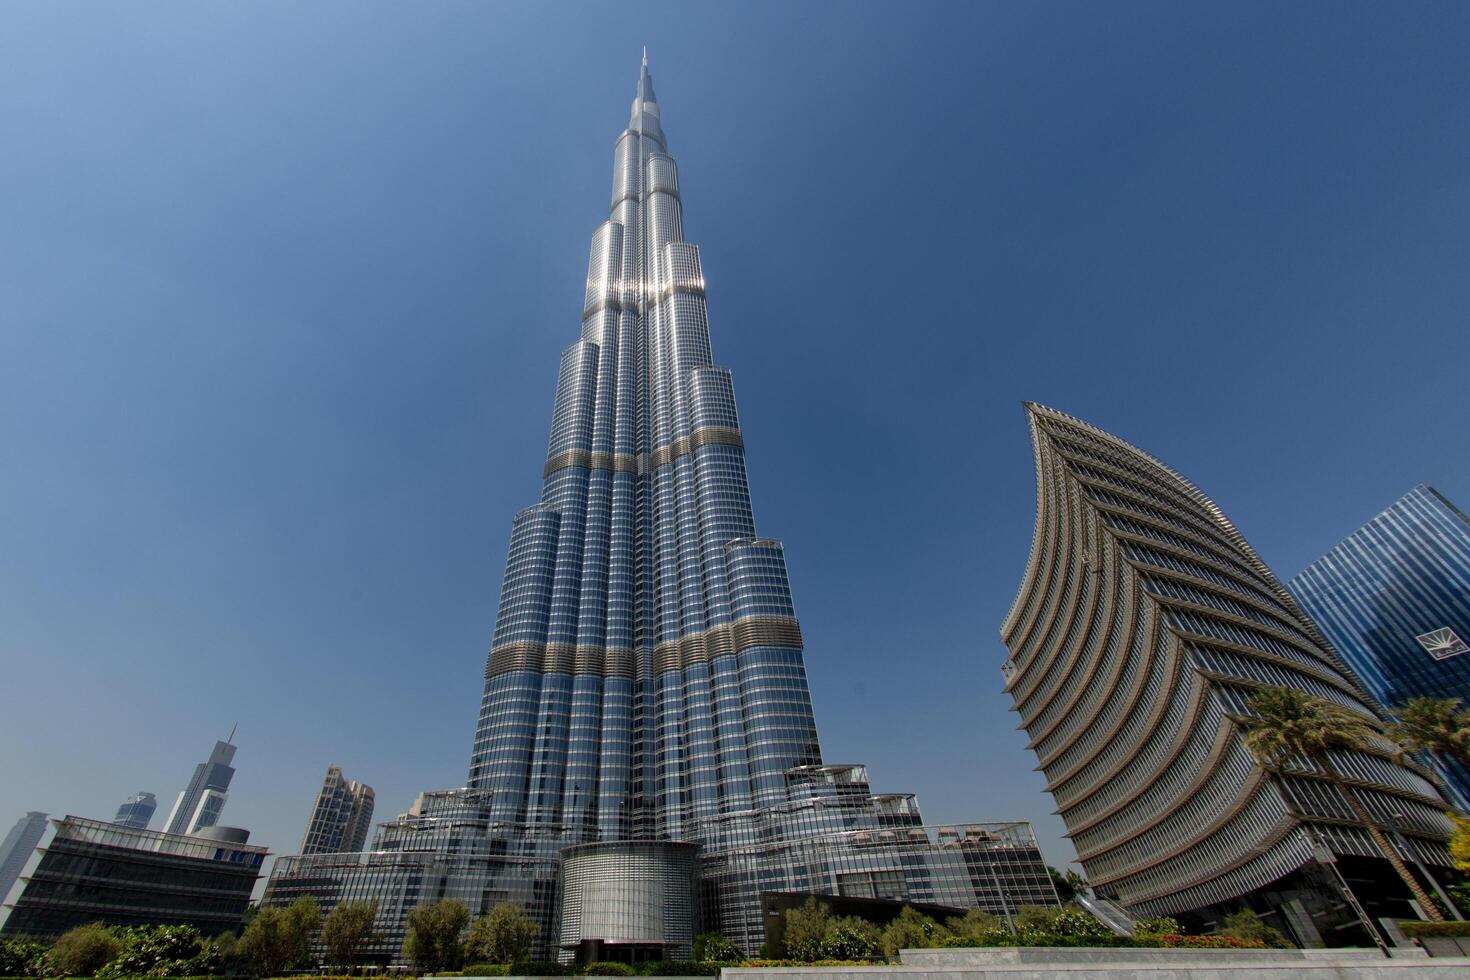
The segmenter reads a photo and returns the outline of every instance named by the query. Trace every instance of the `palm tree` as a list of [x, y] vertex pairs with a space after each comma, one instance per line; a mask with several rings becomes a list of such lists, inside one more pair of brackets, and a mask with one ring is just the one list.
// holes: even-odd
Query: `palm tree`
[[1355, 792], [1333, 765], [1330, 754], [1333, 750], [1360, 751], [1370, 750], [1377, 732], [1369, 719], [1329, 701], [1292, 688], [1268, 687], [1257, 692], [1247, 704], [1252, 714], [1244, 720], [1246, 746], [1266, 767], [1274, 769], [1294, 757], [1307, 760], [1319, 767], [1348, 803], [1356, 818], [1368, 831], [1378, 849], [1406, 884], [1428, 917], [1434, 921], [1444, 921], [1437, 905], [1411, 873], [1376, 822], [1372, 819]]
[[1437, 753], [1448, 756], [1470, 767], [1470, 710], [1464, 710], [1459, 698], [1436, 699], [1427, 697], [1416, 697], [1400, 703], [1395, 711], [1399, 720], [1389, 728], [1389, 735], [1409, 751]]

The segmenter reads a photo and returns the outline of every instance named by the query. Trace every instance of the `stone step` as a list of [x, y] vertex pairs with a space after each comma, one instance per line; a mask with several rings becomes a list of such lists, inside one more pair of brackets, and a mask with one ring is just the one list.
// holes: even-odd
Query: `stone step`
[[948, 970], [897, 964], [861, 967], [739, 968], [722, 970], [721, 980], [882, 980], [887, 976], [903, 980], [1167, 980], [1229, 980], [1233, 975], [1245, 980], [1465, 980], [1470, 977], [1470, 958], [1383, 958], [1380, 954], [1374, 962], [1356, 956], [1339, 960], [1303, 958], [1298, 961], [1213, 958], [1209, 961], [1167, 960], [1124, 962], [1016, 963]]
[[[955, 948], [901, 950], [900, 961], [906, 966], [946, 970], [963, 970], [1015, 964], [1149, 964], [1201, 963], [1220, 964], [1289, 964], [1313, 961], [1329, 961], [1337, 963], [1372, 963], [1385, 960], [1378, 948], [1290, 949], [1231, 949], [1090, 947], [959, 947]], [[1426, 952], [1413, 946], [1394, 951], [1395, 955], [1424, 959]]]

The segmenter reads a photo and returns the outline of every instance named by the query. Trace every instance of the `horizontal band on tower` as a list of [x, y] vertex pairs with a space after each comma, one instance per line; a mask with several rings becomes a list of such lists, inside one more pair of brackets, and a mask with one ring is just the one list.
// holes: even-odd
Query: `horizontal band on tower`
[[[708, 662], [718, 656], [737, 654], [752, 647], [768, 646], [800, 649], [803, 645], [799, 622], [791, 616], [756, 614], [690, 634], [678, 640], [657, 644], [653, 649], [653, 671], [655, 675], [682, 670], [695, 663]], [[487, 659], [486, 679], [509, 671], [526, 670], [547, 673], [553, 672], [634, 678], [638, 674], [635, 650], [627, 647], [607, 647], [590, 644], [544, 643], [522, 640], [503, 644], [492, 649]]]
[[628, 454], [600, 451], [594, 452], [583, 449], [573, 449], [561, 452], [548, 459], [543, 471], [543, 477], [548, 477], [554, 472], [571, 467], [577, 467], [634, 473], [640, 472], [640, 457]]
[[621, 194], [613, 200], [610, 206], [610, 211], [614, 210], [626, 200], [639, 200], [644, 193], [660, 193], [667, 194], [675, 198], [681, 198], [678, 189], [665, 186], [645, 188], [647, 190], [632, 191]]
[[605, 311], [621, 312], [625, 309], [637, 313], [637, 302], [625, 303], [619, 296], [603, 293], [591, 302], [584, 305], [583, 317], [584, 321], [595, 314]]
[[689, 436], [681, 437], [649, 453], [637, 455], [580, 449], [565, 450], [550, 457], [543, 468], [543, 479], [562, 469], [573, 467], [635, 473], [648, 473], [706, 445], [730, 445], [744, 448], [743, 437], [739, 429], [720, 426], [705, 426], [697, 429]]
[[660, 299], [667, 299], [676, 293], [701, 296], [705, 296], [705, 286], [703, 280], [684, 279], [663, 284], [660, 294]]

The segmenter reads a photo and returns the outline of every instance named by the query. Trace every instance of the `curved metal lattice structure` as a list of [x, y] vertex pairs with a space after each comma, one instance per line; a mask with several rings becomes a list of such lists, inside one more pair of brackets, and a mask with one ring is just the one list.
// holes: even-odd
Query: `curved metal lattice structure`
[[[1037, 474], [1037, 519], [1027, 574], [1001, 630], [1010, 655], [1003, 668], [1007, 688], [1090, 880], [1144, 916], [1182, 912], [1234, 898], [1282, 877], [1310, 860], [1314, 838], [1322, 834], [1339, 853], [1376, 857], [1374, 845], [1326, 774], [1301, 761], [1268, 772], [1245, 750], [1239, 726], [1252, 692], [1270, 684], [1299, 688], [1377, 721], [1373, 702], [1257, 554], [1215, 504], [1175, 471], [1122, 440], [1059, 411], [1028, 403]], [[1343, 753], [1332, 760], [1376, 819], [1399, 822], [1423, 861], [1446, 866], [1444, 805], [1422, 771], [1398, 762], [1386, 738], [1369, 753]]]

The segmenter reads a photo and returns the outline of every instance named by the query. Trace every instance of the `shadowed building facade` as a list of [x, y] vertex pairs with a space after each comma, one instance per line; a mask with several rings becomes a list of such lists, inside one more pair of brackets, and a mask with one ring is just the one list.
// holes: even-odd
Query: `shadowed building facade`
[[[1301, 689], [1377, 722], [1372, 702], [1269, 569], [1215, 504], [1173, 470], [1115, 436], [1054, 410], [1028, 403], [1037, 477], [1037, 517], [1031, 556], [1022, 586], [1001, 630], [1010, 655], [1003, 668], [1008, 690], [1091, 884], [1142, 916], [1175, 915], [1206, 925], [1234, 905], [1249, 904], [1279, 916], [1274, 923], [1308, 945], [1332, 940], [1343, 920], [1312, 852], [1319, 839], [1352, 875], [1370, 883], [1370, 911], [1409, 916], [1403, 884], [1391, 873], [1346, 800], [1314, 765], [1300, 760], [1267, 770], [1245, 749], [1240, 724], [1253, 691], [1272, 684]], [[1368, 752], [1338, 752], [1331, 758], [1379, 826], [1400, 828], [1416, 856], [1429, 866], [1450, 867], [1444, 805], [1422, 771], [1394, 760], [1395, 748], [1384, 738]]]
[[[1470, 519], [1433, 487], [1419, 485], [1311, 564], [1288, 583], [1293, 594], [1378, 700], [1389, 709], [1414, 697], [1457, 698], [1470, 708]], [[1463, 806], [1470, 805], [1470, 770], [1446, 757], [1446, 777]]]
[[0, 935], [54, 938], [73, 928], [95, 922], [118, 926], [191, 925], [207, 936], [240, 931], [267, 849], [247, 844], [249, 832], [239, 828], [210, 826], [189, 837], [70, 816], [56, 822], [56, 831], [20, 895]]
[[[746, 474], [744, 442], [730, 373], [713, 360], [700, 249], [683, 239], [681, 188], [645, 59], [627, 127], [615, 142], [609, 218], [593, 234], [578, 338], [561, 356], [540, 500], [515, 516], [466, 788], [425, 794], [412, 811], [384, 826], [373, 854], [279, 859], [265, 899], [272, 904], [310, 893], [329, 908], [339, 894], [382, 896], [381, 909], [441, 896], [460, 898], [477, 915], [506, 898], [524, 903], [541, 927], [541, 954], [687, 958], [695, 927], [719, 929], [753, 954], [764, 939], [761, 892], [818, 892], [1001, 910], [1008, 904], [1056, 902], [1028, 827], [993, 833], [984, 825], [926, 829], [911, 794], [873, 794], [863, 766], [825, 764], [820, 751], [782, 544], [757, 533]], [[631, 918], [619, 920], [582, 903], [594, 896], [623, 895]], [[388, 911], [379, 922], [386, 936], [401, 935], [401, 913]], [[668, 895], [651, 908], [639, 897]]]

